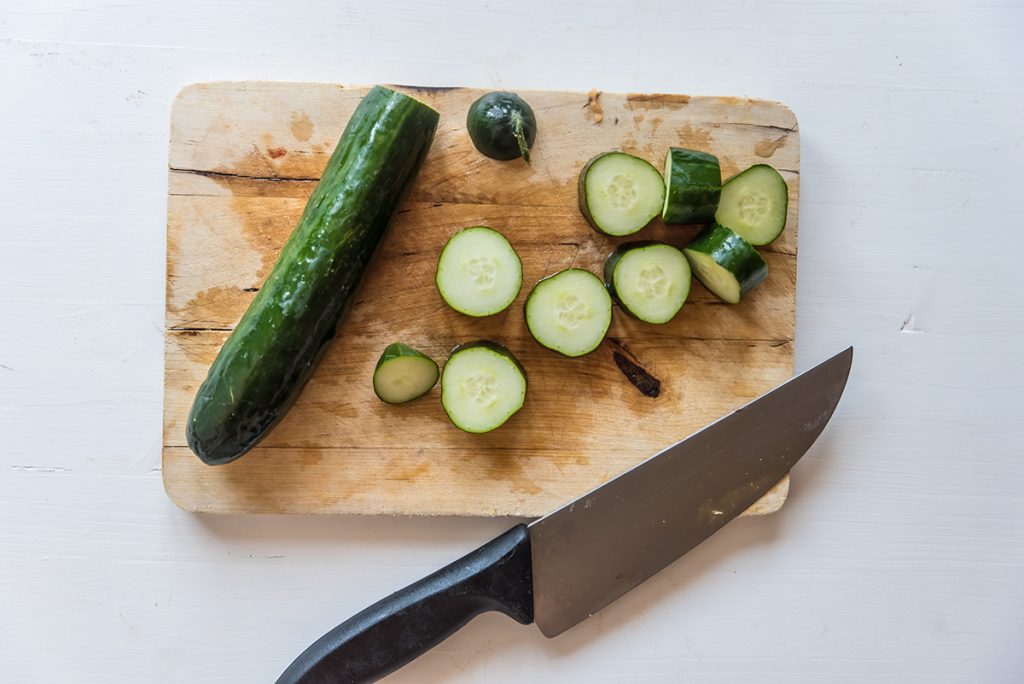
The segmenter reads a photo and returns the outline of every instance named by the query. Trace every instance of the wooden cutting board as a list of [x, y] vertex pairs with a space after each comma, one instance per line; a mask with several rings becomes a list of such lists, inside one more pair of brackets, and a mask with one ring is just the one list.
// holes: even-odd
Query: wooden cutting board
[[[185, 421], [194, 394], [221, 345], [267, 276], [365, 87], [271, 82], [227, 82], [190, 85], [176, 98], [171, 121], [167, 241], [167, 289], [163, 479], [169, 496], [186, 511], [227, 513], [311, 513], [503, 515], [537, 516], [583, 493], [790, 377], [793, 369], [799, 156], [799, 132], [793, 112], [778, 102], [678, 95], [519, 91], [536, 111], [539, 130], [532, 163], [491, 161], [475, 151], [465, 131], [465, 112], [482, 90], [398, 87], [441, 111], [441, 121], [428, 159], [365, 276], [349, 316], [296, 406], [260, 446], [235, 463], [205, 467], [185, 446]], [[769, 162], [781, 171], [790, 187], [788, 226], [780, 239], [761, 251], [769, 265], [769, 279], [738, 306], [724, 305], [695, 281], [687, 304], [673, 322], [659, 327], [634, 321], [617, 310], [607, 340], [597, 351], [582, 359], [567, 359], [540, 347], [528, 336], [521, 307], [530, 286], [540, 277], [574, 265], [600, 273], [604, 258], [619, 242], [591, 231], [577, 209], [576, 185], [579, 169], [594, 153], [617, 148], [647, 158], [659, 168], [670, 144], [705, 150], [719, 156], [725, 178], [754, 163]], [[439, 388], [408, 406], [387, 406], [374, 397], [370, 381], [376, 358], [387, 343], [402, 340], [442, 361], [454, 345], [480, 337], [501, 341], [519, 357], [529, 374], [526, 406], [501, 429], [485, 435], [463, 434], [448, 422], [439, 403]], [[434, 264], [445, 239], [462, 227], [484, 224], [503, 232], [522, 255], [525, 288], [509, 310], [487, 319], [471, 319], [445, 308], [433, 285]], [[637, 235], [683, 246], [697, 229], [656, 224]], [[788, 489], [787, 477], [747, 513], [770, 513], [782, 506]]]

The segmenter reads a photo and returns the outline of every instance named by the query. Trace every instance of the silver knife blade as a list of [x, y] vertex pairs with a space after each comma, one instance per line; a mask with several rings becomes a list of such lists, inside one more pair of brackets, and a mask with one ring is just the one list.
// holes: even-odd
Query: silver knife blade
[[533, 569], [534, 619], [543, 634], [550, 639], [600, 610], [698, 545], [757, 501], [787, 473], [815, 441], [831, 417], [844, 390], [852, 362], [852, 347], [798, 376], [559, 509], [529, 525]]

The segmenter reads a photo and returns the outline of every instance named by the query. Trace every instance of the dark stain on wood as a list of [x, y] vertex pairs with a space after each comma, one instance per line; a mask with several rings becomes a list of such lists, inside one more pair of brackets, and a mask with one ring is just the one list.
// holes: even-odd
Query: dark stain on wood
[[607, 337], [608, 342], [613, 346], [613, 359], [616, 366], [623, 375], [645, 396], [655, 398], [661, 394], [661, 381], [642, 366], [636, 356], [618, 339]]
[[266, 151], [270, 157], [274, 159], [277, 159], [286, 155], [288, 151], [282, 147], [276, 147], [274, 148], [270, 148]]
[[653, 398], [659, 397], [661, 390], [661, 382], [642, 367], [618, 351], [614, 351], [613, 356], [616, 365], [629, 381], [644, 395]]

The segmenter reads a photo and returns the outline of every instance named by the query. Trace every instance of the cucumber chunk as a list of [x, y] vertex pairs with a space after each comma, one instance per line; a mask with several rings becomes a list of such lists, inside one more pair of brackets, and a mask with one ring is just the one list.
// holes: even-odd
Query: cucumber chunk
[[484, 226], [477, 226], [464, 229], [455, 234], [444, 247], [439, 258], [435, 278], [436, 285], [441, 296], [450, 307], [459, 312], [470, 316], [481, 317], [495, 314], [507, 308], [520, 292], [522, 280], [522, 269], [519, 257], [506, 238], [500, 233]]
[[621, 152], [608, 152], [597, 155], [586, 163], [580, 174], [578, 188], [578, 200], [581, 211], [590, 225], [599, 232], [613, 236], [625, 236], [639, 231], [658, 215], [663, 203], [665, 189], [663, 180], [655, 167], [643, 159]]
[[662, 216], [665, 224], [695, 224], [708, 223], [713, 222], [721, 191], [721, 173], [718, 159], [714, 156], [704, 152], [675, 147], [670, 147], [666, 155], [664, 172], [665, 190]]
[[701, 231], [683, 251], [691, 265], [695, 276], [706, 288], [725, 302], [736, 304], [752, 289], [766, 279], [768, 271], [767, 264], [754, 248], [735, 232], [721, 225], [715, 224]]
[[788, 208], [788, 185], [779, 172], [769, 165], [759, 164], [750, 167], [726, 182], [722, 189], [719, 205], [715, 217], [716, 222], [731, 229], [753, 245], [765, 245], [775, 240], [785, 228]]
[[640, 320], [655, 324], [663, 324], [672, 320], [684, 304], [689, 293], [691, 282], [691, 271], [689, 263], [683, 253], [677, 248], [660, 242], [646, 241], [622, 244], [606, 260], [604, 274], [607, 288], [625, 311]]
[[523, 406], [526, 397], [527, 383], [525, 371], [513, 354], [499, 343], [483, 340], [460, 345], [453, 351], [445, 365], [441, 378], [441, 399], [442, 405], [451, 422], [461, 430], [471, 433], [485, 433], [500, 427]]
[[594, 350], [601, 344], [611, 323], [612, 309], [611, 298], [603, 282], [595, 275], [587, 271], [575, 268], [562, 271], [539, 281], [533, 288], [526, 301], [525, 316], [528, 329], [536, 341], [544, 347], [570, 357], [582, 356]]
[[373, 389], [378, 398], [387, 403], [394, 404], [401, 404], [423, 396], [437, 383], [439, 372], [437, 364], [427, 355], [402, 343], [394, 343], [387, 346], [378, 361], [373, 376]]

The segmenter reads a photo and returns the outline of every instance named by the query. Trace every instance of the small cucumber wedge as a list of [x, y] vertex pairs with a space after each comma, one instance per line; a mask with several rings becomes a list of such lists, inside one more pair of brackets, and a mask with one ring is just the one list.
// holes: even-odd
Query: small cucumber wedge
[[528, 296], [525, 307], [525, 317], [528, 329], [536, 341], [544, 347], [570, 357], [582, 356], [593, 351], [601, 344], [611, 323], [612, 309], [611, 298], [604, 284], [598, 277], [588, 271], [577, 269], [568, 269], [543, 279], [536, 284]]
[[463, 229], [450, 238], [440, 254], [435, 276], [435, 283], [442, 298], [453, 309], [468, 316], [480, 317], [492, 315], [504, 310], [516, 297], [521, 289], [522, 277], [521, 261], [507, 239], [500, 233], [483, 225]]
[[782, 232], [786, 226], [788, 203], [788, 185], [779, 172], [769, 165], [759, 164], [750, 167], [727, 181], [722, 188], [719, 204], [715, 217], [716, 222], [731, 229], [753, 245], [766, 245], [775, 240]]
[[590, 159], [580, 173], [578, 185], [578, 199], [580, 210], [590, 225], [600, 233], [613, 236], [625, 236], [639, 231], [658, 215], [664, 200], [664, 183], [656, 168], [645, 160], [622, 152], [605, 152]]
[[402, 343], [393, 343], [386, 347], [377, 363], [373, 376], [373, 386], [375, 394], [383, 401], [390, 404], [401, 404], [423, 396], [435, 385], [439, 377], [438, 365], [427, 355]]
[[441, 399], [442, 405], [451, 422], [461, 430], [471, 433], [485, 433], [500, 427], [523, 406], [526, 397], [527, 385], [525, 370], [512, 353], [500, 344], [485, 339], [461, 345], [454, 350], [445, 364], [441, 378]]
[[666, 155], [664, 176], [665, 182], [665, 191], [662, 217], [665, 224], [694, 224], [709, 223], [713, 221], [718, 204], [721, 190], [721, 173], [718, 159], [714, 156], [704, 152], [675, 147], [670, 147]]
[[715, 224], [702, 230], [683, 251], [691, 265], [695, 276], [707, 289], [727, 303], [736, 304], [752, 289], [766, 279], [768, 271], [767, 264], [754, 248], [735, 232], [721, 225]]
[[663, 324], [672, 320], [684, 304], [689, 293], [691, 282], [691, 270], [688, 261], [682, 252], [675, 247], [655, 241], [644, 241], [620, 245], [606, 260], [604, 274], [606, 286], [623, 310], [642, 321], [654, 324]]

